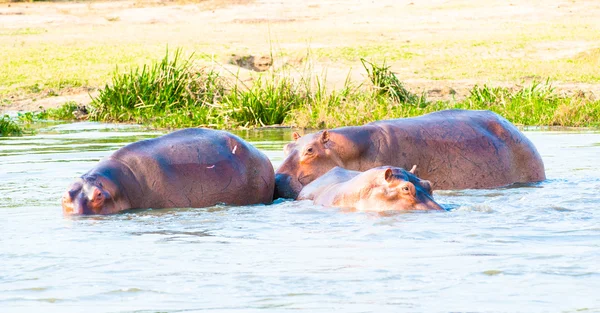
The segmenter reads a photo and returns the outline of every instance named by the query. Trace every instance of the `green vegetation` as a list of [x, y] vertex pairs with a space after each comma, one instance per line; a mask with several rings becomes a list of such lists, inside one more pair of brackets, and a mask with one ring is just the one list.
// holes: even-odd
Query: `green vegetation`
[[394, 118], [418, 116], [436, 111], [450, 109], [492, 110], [518, 125], [559, 126], [590, 127], [600, 127], [600, 101], [591, 99], [584, 96], [575, 96], [571, 97], [558, 95], [548, 83], [535, 82], [528, 86], [514, 90], [508, 88], [484, 86], [476, 86], [470, 91], [470, 96], [461, 101], [438, 102], [428, 103], [424, 106], [418, 107], [393, 102], [380, 97], [363, 98], [363, 101], [348, 101], [332, 105], [318, 105], [301, 108], [291, 113], [289, 122], [299, 127], [316, 128], [328, 128], [354, 124], [362, 124], [377, 120]]
[[86, 114], [85, 109], [80, 107], [76, 102], [70, 101], [65, 103], [61, 107], [54, 109], [48, 109], [38, 114], [37, 118], [43, 120], [51, 119], [52, 120], [61, 120], [65, 121], [74, 120], [78, 119], [78, 114], [82, 115]]
[[[97, 87], [110, 79], [110, 72], [116, 64], [129, 64], [133, 66], [149, 62], [160, 56], [160, 51], [164, 51], [164, 45], [159, 49], [144, 49], [140, 46], [132, 45], [128, 47], [123, 46], [86, 44], [77, 46], [43, 43], [32, 44], [26, 41], [19, 44], [9, 41], [5, 43], [0, 42], [0, 67], [6, 70], [0, 71], [0, 97], [14, 95], [21, 97], [26, 95], [45, 96], [56, 94], [64, 90], [72, 90], [78, 88], [85, 89]], [[22, 36], [13, 36], [17, 38]]]
[[396, 76], [385, 63], [381, 66], [375, 65], [363, 59], [360, 59], [375, 89], [375, 93], [379, 96], [383, 96], [388, 97], [391, 101], [422, 107], [426, 106], [425, 96], [417, 96], [411, 93], [407, 90]]
[[224, 113], [231, 118], [234, 126], [263, 126], [283, 123], [284, 119], [291, 110], [300, 107], [306, 101], [299, 87], [290, 79], [285, 77], [280, 78], [274, 76], [269, 78], [264, 78], [260, 77], [249, 87], [236, 84], [231, 92], [222, 99], [225, 109]]
[[57, 108], [52, 108], [45, 110], [41, 112], [30, 112], [18, 113], [17, 119], [20, 124], [29, 125], [27, 124], [37, 123], [50, 120], [67, 121], [77, 120], [79, 115], [85, 115], [87, 109], [79, 106], [76, 102], [70, 101], [65, 103], [61, 106]]
[[55, 123], [49, 120], [64, 121], [77, 120], [79, 114], [86, 114], [85, 109], [74, 102], [67, 102], [58, 108], [50, 109], [40, 112], [30, 112], [18, 113], [16, 119], [12, 119], [7, 115], [2, 116], [0, 119], [0, 136], [18, 136], [26, 134], [31, 134], [36, 132], [38, 128], [53, 124]]
[[213, 114], [214, 108], [210, 105], [223, 95], [225, 86], [215, 72], [195, 68], [192, 62], [192, 56], [186, 59], [182, 59], [181, 50], [177, 49], [172, 57], [168, 52], [160, 62], [151, 65], [133, 69], [128, 73], [120, 74], [118, 68], [114, 73], [112, 84], [107, 84], [100, 92], [99, 96], [93, 99], [92, 105], [93, 109], [90, 118], [95, 120], [145, 123], [153, 123], [160, 127], [168, 127], [172, 123], [181, 127], [197, 125], [214, 125], [213, 120], [218, 117]]
[[21, 135], [23, 131], [21, 127], [11, 120], [9, 116], [5, 115], [0, 118], [0, 136], [2, 136]]
[[183, 58], [181, 50], [177, 49], [172, 56], [167, 53], [161, 61], [152, 65], [134, 69], [128, 73], [122, 74], [116, 70], [111, 84], [107, 84], [100, 92], [99, 96], [93, 99], [90, 120], [147, 123], [160, 127], [183, 127], [204, 126], [226, 128], [273, 125], [282, 123], [288, 112], [302, 104], [302, 95], [297, 86], [290, 79], [273, 77], [260, 77], [250, 86], [246, 86], [240, 81], [230, 82], [214, 71], [194, 66], [193, 57]]
[[[220, 76], [217, 72], [194, 66], [192, 56], [183, 59], [181, 50], [176, 50], [172, 57], [168, 52], [162, 60], [149, 66], [133, 69], [124, 74], [115, 71], [112, 84], [107, 84], [93, 100], [89, 118], [93, 120], [142, 123], [164, 128], [173, 128], [203, 126], [222, 128], [252, 127], [279, 124], [310, 128], [334, 127], [367, 123], [375, 120], [415, 116], [445, 109], [459, 109], [492, 110], [519, 125], [600, 126], [600, 102], [584, 95], [567, 96], [558, 94], [547, 80], [543, 82], [536, 81], [525, 87], [513, 89], [483, 85], [474, 87], [466, 99], [459, 101], [429, 102], [424, 95], [416, 95], [408, 91], [397, 77], [385, 64], [381, 66], [362, 60], [370, 83], [356, 86], [349, 81], [339, 90], [327, 91], [325, 79], [318, 77], [304, 77], [294, 80], [289, 72], [282, 76], [271, 73], [258, 74], [250, 86], [238, 80], [232, 81]], [[72, 105], [63, 112], [72, 112], [76, 108]], [[49, 115], [58, 116], [58, 112], [48, 111]]]

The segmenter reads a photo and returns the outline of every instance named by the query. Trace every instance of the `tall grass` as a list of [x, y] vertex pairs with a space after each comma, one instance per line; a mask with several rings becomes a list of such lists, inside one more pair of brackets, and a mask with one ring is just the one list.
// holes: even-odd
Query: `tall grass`
[[486, 109], [491, 110], [517, 123], [527, 125], [550, 125], [554, 123], [553, 118], [554, 112], [559, 104], [564, 102], [565, 99], [558, 96], [554, 89], [548, 81], [543, 82], [535, 81], [529, 85], [516, 90], [511, 90], [507, 88], [485, 86], [481, 87], [476, 85], [470, 92], [470, 96], [466, 100], [461, 103], [461, 107], [468, 109]]
[[[350, 125], [358, 125], [377, 120], [417, 116], [441, 110], [450, 109], [488, 110], [498, 113], [517, 125], [558, 126], [591, 127], [600, 127], [600, 100], [562, 95], [555, 91], [548, 81], [542, 82], [537, 81], [518, 89], [486, 86], [474, 86], [467, 98], [460, 101], [444, 101], [432, 102], [423, 107], [415, 106], [400, 106], [379, 97], [363, 93], [361, 97], [353, 97], [346, 101], [334, 105], [322, 103], [316, 107], [302, 107], [290, 113], [291, 117], [288, 121], [298, 127], [309, 128], [329, 128]], [[319, 114], [314, 112], [326, 112]]]
[[[164, 128], [205, 126], [219, 128], [257, 127], [279, 124], [308, 128], [327, 128], [348, 125], [358, 125], [377, 120], [415, 116], [445, 109], [459, 109], [490, 110], [498, 113], [514, 123], [525, 125], [600, 126], [600, 102], [592, 99], [559, 94], [548, 81], [537, 81], [520, 88], [510, 88], [475, 85], [466, 99], [459, 101], [429, 102], [425, 96], [411, 93], [385, 64], [378, 65], [362, 60], [372, 88], [354, 84], [348, 79], [342, 88], [330, 91], [326, 89], [326, 77], [307, 74], [295, 80], [287, 73], [265, 72], [257, 75], [252, 83], [246, 84], [241, 81], [231, 81], [220, 76], [217, 72], [196, 67], [192, 56], [184, 58], [180, 49], [171, 54], [167, 53], [163, 59], [153, 64], [133, 69], [124, 74], [115, 73], [111, 84], [106, 85], [92, 103], [90, 120], [145, 123]], [[72, 107], [65, 112], [73, 112]]]
[[95, 120], [110, 121], [137, 122], [142, 123], [154, 121], [161, 126], [165, 126], [165, 120], [156, 120], [162, 117], [175, 117], [174, 124], [191, 126], [195, 124], [210, 125], [212, 121], [210, 117], [211, 105], [215, 103], [223, 96], [225, 87], [218, 74], [210, 70], [195, 67], [193, 63], [193, 55], [183, 59], [181, 50], [177, 49], [172, 56], [167, 52], [164, 58], [159, 62], [139, 68], [131, 69], [129, 73], [121, 74], [116, 69], [113, 77], [112, 84], [107, 84], [92, 101], [92, 110], [90, 118]]
[[367, 61], [364, 59], [360, 59], [374, 88], [376, 93], [381, 96], [387, 97], [390, 100], [402, 104], [423, 107], [427, 104], [423, 95], [418, 96], [408, 91], [394, 73], [390, 70], [390, 66], [386, 66], [386, 64], [381, 65], [377, 65]]
[[231, 93], [223, 98], [223, 103], [230, 118], [234, 121], [236, 125], [241, 125], [245, 127], [252, 126], [262, 126], [278, 124], [282, 124], [285, 118], [291, 110], [299, 107], [306, 102], [305, 95], [299, 90], [299, 86], [290, 79], [285, 77], [281, 78], [272, 77], [271, 79], [267, 79], [260, 77], [249, 87], [237, 83]]
[[17, 124], [13, 121], [12, 121], [8, 115], [5, 115], [0, 118], [0, 136], [4, 136], [21, 135], [23, 132], [22, 128]]

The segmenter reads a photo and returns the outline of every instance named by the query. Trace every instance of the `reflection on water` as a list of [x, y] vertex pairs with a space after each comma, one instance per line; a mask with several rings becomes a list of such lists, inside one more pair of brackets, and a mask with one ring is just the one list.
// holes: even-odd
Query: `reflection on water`
[[[62, 216], [59, 197], [71, 181], [91, 168], [98, 160], [127, 143], [160, 135], [135, 126], [86, 123], [50, 125], [34, 136], [0, 139], [0, 312], [92, 312], [221, 311], [304, 310], [310, 312], [484, 311], [497, 312], [600, 311], [600, 267], [600, 132], [526, 132], [540, 150], [546, 165], [548, 180], [542, 183], [486, 190], [437, 191], [436, 198], [449, 212], [383, 214], [348, 212], [314, 206], [308, 201], [278, 201], [273, 205], [237, 207], [219, 206], [199, 209], [137, 210], [118, 215], [66, 218]], [[292, 135], [285, 129], [236, 132], [264, 151], [276, 166], [282, 161], [282, 147]]]

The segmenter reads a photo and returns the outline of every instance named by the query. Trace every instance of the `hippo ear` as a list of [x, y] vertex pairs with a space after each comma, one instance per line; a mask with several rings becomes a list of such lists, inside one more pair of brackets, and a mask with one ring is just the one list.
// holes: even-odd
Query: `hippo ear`
[[415, 175], [416, 170], [417, 166], [418, 165], [413, 165], [413, 166], [410, 170], [409, 172], [414, 175]]
[[297, 132], [294, 132], [292, 135], [294, 141], [297, 141], [300, 137], [301, 139], [301, 135]]
[[329, 140], [329, 134], [327, 130], [324, 130], [321, 135], [321, 139], [320, 137], [322, 143], [324, 144], [328, 142]]
[[431, 182], [428, 180], [420, 180], [419, 185], [428, 192], [429, 195], [432, 195], [432, 192], [433, 190]]
[[387, 168], [384, 173], [384, 177], [387, 182], [391, 182], [393, 176], [393, 172], [391, 168]]

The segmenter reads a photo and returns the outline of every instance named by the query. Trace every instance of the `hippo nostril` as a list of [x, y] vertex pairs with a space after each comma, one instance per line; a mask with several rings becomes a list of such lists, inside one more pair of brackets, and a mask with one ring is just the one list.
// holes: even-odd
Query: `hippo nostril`
[[71, 201], [76, 198], [77, 194], [79, 193], [80, 189], [72, 189], [67, 192], [65, 196], [69, 196], [68, 197]]
[[90, 206], [86, 203], [82, 203], [79, 209], [80, 210], [80, 214], [85, 215], [91, 215], [96, 213], [89, 207]]

